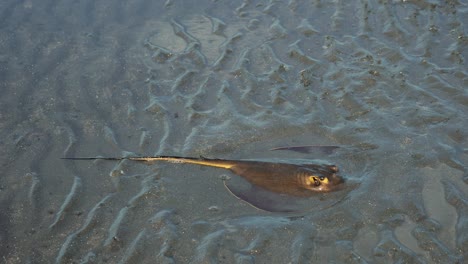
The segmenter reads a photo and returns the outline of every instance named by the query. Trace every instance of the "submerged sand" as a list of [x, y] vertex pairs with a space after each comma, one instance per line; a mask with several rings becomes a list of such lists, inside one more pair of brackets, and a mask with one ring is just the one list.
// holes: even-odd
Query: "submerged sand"
[[[466, 3], [462, 1], [234, 1], [29, 1], [6, 0], [0, 4], [0, 82], [2, 94], [0, 98], [0, 260], [5, 263], [462, 263], [468, 258], [468, 180], [467, 131], [468, 125]], [[59, 160], [64, 156], [88, 156], [159, 155], [163, 154], [238, 159], [320, 160], [338, 165], [343, 176], [362, 182], [346, 199], [330, 208], [299, 215], [274, 214], [257, 210], [226, 192], [222, 180], [235, 176], [224, 170], [187, 165], [100, 161], [92, 162]], [[318, 144], [339, 145], [340, 149], [331, 154], [270, 151], [273, 147]]]

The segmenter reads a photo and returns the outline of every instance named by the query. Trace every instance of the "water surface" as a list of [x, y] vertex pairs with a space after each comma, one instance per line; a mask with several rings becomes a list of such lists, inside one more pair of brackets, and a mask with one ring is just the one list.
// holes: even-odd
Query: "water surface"
[[[468, 2], [461, 1], [195, 1], [60, 1], [5, 0], [0, 3], [0, 86], [0, 146], [0, 256], [4, 263], [408, 263], [463, 263], [468, 251], [467, 127], [468, 105], [466, 60]], [[330, 208], [293, 217], [259, 211], [230, 195], [223, 187], [226, 171], [189, 165], [157, 164], [150, 166], [129, 162], [74, 162], [59, 160], [63, 156], [118, 156], [126, 154], [196, 156], [231, 159], [318, 159], [338, 165], [343, 175], [362, 182], [344, 201]], [[268, 151], [273, 147], [316, 144], [344, 146], [332, 154]]]

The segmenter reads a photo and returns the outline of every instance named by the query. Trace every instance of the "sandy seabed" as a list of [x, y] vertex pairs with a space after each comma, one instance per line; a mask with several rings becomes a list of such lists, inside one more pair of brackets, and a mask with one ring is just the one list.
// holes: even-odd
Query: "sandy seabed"
[[[468, 257], [468, 118], [467, 33], [468, 1], [404, 1], [300, 1], [170, 1], [112, 1], [108, 0], [60, 1], [2, 0], [0, 7], [0, 263], [465, 263]], [[343, 176], [362, 183], [341, 202], [329, 208], [298, 215], [271, 213], [258, 210], [229, 194], [223, 186], [223, 179], [236, 176], [224, 170], [177, 164], [148, 165], [130, 162], [60, 160], [65, 156], [99, 156], [154, 155], [199, 156], [232, 159], [320, 160], [338, 165]], [[342, 146], [334, 153], [270, 151], [273, 147], [322, 144]]]

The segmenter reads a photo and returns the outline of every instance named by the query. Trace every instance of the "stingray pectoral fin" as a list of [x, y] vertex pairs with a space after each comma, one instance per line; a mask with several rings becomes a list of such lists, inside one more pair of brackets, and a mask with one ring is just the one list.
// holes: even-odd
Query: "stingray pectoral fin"
[[292, 146], [280, 147], [269, 149], [272, 150], [287, 150], [294, 151], [302, 153], [310, 153], [318, 151], [319, 152], [326, 154], [332, 154], [336, 149], [340, 148], [339, 146], [331, 145], [305, 145], [303, 146]]
[[225, 181], [225, 186], [232, 195], [253, 207], [260, 210], [271, 212], [282, 212], [284, 213], [295, 212], [295, 210], [291, 210], [291, 208], [279, 205], [279, 201], [265, 192], [269, 191], [259, 190], [254, 186], [250, 186], [248, 189], [242, 188], [231, 183]]
[[349, 192], [353, 190], [357, 186], [350, 186], [334, 192], [319, 193], [315, 193], [311, 196], [307, 197], [300, 197], [272, 192], [265, 189], [251, 184], [241, 177], [233, 177], [229, 180], [223, 182], [228, 191], [234, 196], [252, 206], [258, 209], [270, 212], [283, 213], [305, 213], [323, 210], [334, 206], [349, 198]]
[[270, 212], [283, 213], [304, 212], [312, 210], [312, 209], [309, 203], [309, 199], [281, 194], [269, 191], [257, 186], [251, 184], [245, 180], [239, 177], [234, 177], [229, 180], [224, 182], [224, 185], [231, 194], [246, 203], [258, 209]]

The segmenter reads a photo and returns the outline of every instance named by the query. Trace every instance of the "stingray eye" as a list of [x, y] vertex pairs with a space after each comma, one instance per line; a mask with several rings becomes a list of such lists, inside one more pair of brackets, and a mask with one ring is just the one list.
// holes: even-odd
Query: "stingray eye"
[[315, 187], [316, 186], [320, 186], [321, 183], [320, 182], [316, 177], [313, 178], [314, 182]]
[[319, 177], [315, 176], [309, 176], [309, 179], [310, 185], [316, 186], [317, 187], [321, 185], [321, 182]]
[[329, 184], [330, 182], [329, 183], [329, 178], [324, 176], [320, 176], [322, 177], [319, 177], [320, 182], [324, 184]]

